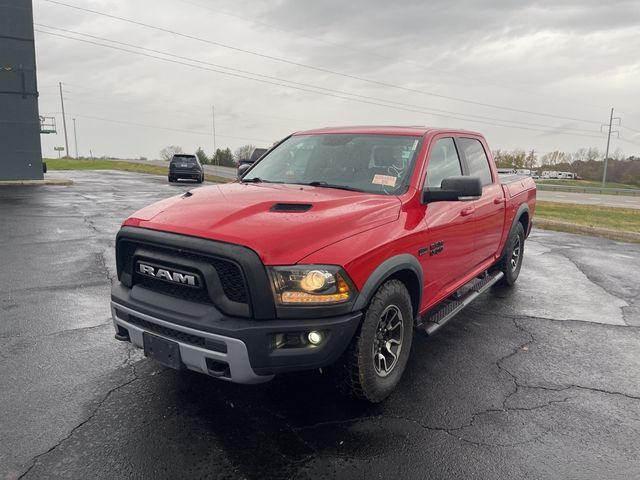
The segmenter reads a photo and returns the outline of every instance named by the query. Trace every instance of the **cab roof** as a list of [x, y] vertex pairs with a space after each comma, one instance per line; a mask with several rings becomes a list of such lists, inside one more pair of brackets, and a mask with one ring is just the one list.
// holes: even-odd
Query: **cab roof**
[[398, 126], [376, 125], [367, 125], [363, 126], [350, 126], [328, 127], [297, 132], [293, 135], [309, 135], [332, 134], [358, 134], [381, 135], [423, 136], [427, 133], [435, 133], [442, 132], [455, 133], [457, 132], [478, 135], [478, 133], [460, 129], [440, 128], [421, 126]]

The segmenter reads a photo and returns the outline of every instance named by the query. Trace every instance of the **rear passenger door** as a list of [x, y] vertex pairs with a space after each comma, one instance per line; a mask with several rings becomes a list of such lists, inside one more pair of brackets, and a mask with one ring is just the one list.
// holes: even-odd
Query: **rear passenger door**
[[[468, 272], [473, 253], [473, 202], [457, 201], [443, 201], [422, 205], [425, 210], [425, 227], [421, 242], [420, 260], [425, 277], [423, 297], [426, 304], [430, 304], [437, 297], [459, 280]], [[442, 179], [462, 175], [463, 170], [453, 137], [434, 139], [428, 156], [424, 187], [440, 187]]]
[[480, 199], [474, 201], [474, 251], [472, 261], [474, 267], [488, 259], [496, 253], [500, 243], [504, 226], [505, 212], [505, 200], [503, 190], [498, 178], [494, 177], [484, 145], [479, 139], [470, 137], [459, 137], [457, 141], [466, 166], [466, 175], [480, 178], [483, 185], [483, 193]]

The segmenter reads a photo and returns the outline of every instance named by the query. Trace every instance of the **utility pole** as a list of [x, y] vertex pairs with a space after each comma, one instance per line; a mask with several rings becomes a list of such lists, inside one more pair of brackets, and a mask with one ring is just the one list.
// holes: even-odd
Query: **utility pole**
[[212, 104], [212, 113], [213, 143], [213, 154], [216, 161], [216, 166], [218, 165], [219, 159], [217, 158], [216, 151], [216, 141], [215, 120], [215, 108]]
[[77, 119], [73, 118], [73, 128], [74, 134], [75, 152], [75, 157], [77, 160], [78, 156], [77, 135], [76, 132], [76, 120]]
[[602, 184], [602, 188], [605, 188], [607, 171], [610, 142], [611, 134], [614, 133], [619, 135], [619, 131], [612, 131], [613, 121], [618, 120], [620, 126], [621, 121], [620, 117], [613, 117], [614, 112], [614, 108], [612, 106], [610, 114], [610, 120], [608, 125], [604, 124], [601, 127], [601, 132], [603, 127], [608, 127], [608, 131], [606, 148], [604, 162], [604, 166]]
[[68, 140], [67, 133], [66, 122], [63, 97], [62, 84], [63, 83], [59, 82], [60, 97], [62, 110], [63, 124], [64, 133], [65, 139], [65, 156], [69, 156]]

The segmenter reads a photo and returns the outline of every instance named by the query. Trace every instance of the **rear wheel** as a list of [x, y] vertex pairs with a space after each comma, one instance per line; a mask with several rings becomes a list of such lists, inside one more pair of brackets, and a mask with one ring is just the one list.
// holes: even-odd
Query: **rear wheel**
[[514, 285], [518, 277], [522, 265], [524, 250], [524, 228], [519, 221], [511, 231], [507, 241], [504, 252], [502, 256], [495, 266], [495, 270], [504, 272], [504, 276], [500, 281], [501, 284], [509, 286]]
[[398, 280], [390, 280], [382, 285], [372, 299], [365, 313], [364, 320], [348, 348], [333, 368], [334, 377], [338, 390], [345, 394], [374, 403], [380, 402], [390, 395], [398, 383], [405, 369], [411, 348], [413, 328], [413, 312], [410, 296], [404, 284]]

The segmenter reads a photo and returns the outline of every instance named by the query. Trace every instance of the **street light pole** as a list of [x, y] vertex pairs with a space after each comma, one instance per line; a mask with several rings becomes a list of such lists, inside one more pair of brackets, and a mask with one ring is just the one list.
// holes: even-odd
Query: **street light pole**
[[74, 134], [75, 152], [75, 158], [78, 159], [78, 148], [77, 143], [76, 124], [76, 120], [77, 119], [73, 118], [73, 126]]
[[[212, 104], [212, 121], [213, 143], [213, 154], [216, 164], [217, 168], [219, 160], [216, 154], [217, 150], [216, 149], [216, 141], [215, 120], [215, 108]], [[218, 173], [217, 171], [218, 169], [216, 168], [216, 173]]]
[[65, 140], [65, 156], [69, 156], [68, 143], [68, 142], [65, 113], [62, 87], [62, 83], [60, 82], [59, 81], [60, 98], [61, 102], [61, 106], [63, 121], [63, 125]]

